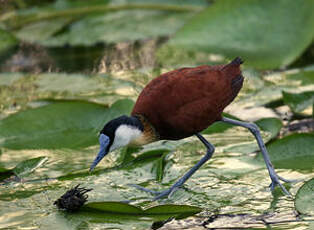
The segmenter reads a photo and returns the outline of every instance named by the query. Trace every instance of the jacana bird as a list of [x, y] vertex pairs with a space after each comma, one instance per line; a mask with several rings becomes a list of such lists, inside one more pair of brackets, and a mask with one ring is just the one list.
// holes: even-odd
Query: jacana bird
[[181, 68], [163, 74], [152, 80], [142, 91], [139, 96], [131, 113], [131, 116], [121, 116], [112, 120], [105, 124], [99, 135], [100, 151], [91, 166], [90, 171], [110, 152], [123, 146], [130, 145], [142, 145], [161, 140], [177, 140], [189, 137], [195, 135], [205, 146], [207, 151], [204, 157], [196, 164], [181, 178], [168, 189], [161, 192], [156, 192], [137, 186], [135, 186], [141, 189], [156, 194], [155, 200], [170, 194], [184, 184], [204, 163], [210, 159], [215, 150], [214, 146], [199, 133], [215, 122], [219, 121], [248, 128], [255, 137], [259, 146], [268, 170], [271, 181], [270, 187], [272, 191], [278, 184], [284, 192], [289, 195], [289, 193], [280, 181], [289, 182], [277, 175], [271, 163], [268, 153], [257, 126], [253, 123], [248, 123], [223, 117], [222, 113], [225, 107], [232, 102], [239, 92], [242, 87], [244, 79], [239, 66], [244, 62], [238, 57], [226, 65], [218, 65], [214, 66], [204, 65], [193, 68]]

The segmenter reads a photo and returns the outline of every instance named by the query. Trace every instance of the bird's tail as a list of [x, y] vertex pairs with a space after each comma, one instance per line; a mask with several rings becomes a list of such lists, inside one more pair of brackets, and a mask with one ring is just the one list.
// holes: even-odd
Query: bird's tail
[[236, 58], [231, 61], [231, 62], [223, 66], [222, 70], [224, 71], [229, 69], [231, 68], [238, 67], [245, 62], [239, 57], [236, 57]]

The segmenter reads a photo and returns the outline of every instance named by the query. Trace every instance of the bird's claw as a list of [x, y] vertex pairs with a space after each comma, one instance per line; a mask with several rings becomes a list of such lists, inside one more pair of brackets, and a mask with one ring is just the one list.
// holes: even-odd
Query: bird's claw
[[293, 181], [290, 181], [278, 176], [273, 176], [275, 177], [271, 177], [272, 182], [271, 183], [269, 186], [271, 191], [274, 191], [275, 187], [278, 186], [280, 187], [284, 194], [285, 194], [290, 197], [292, 197], [291, 193], [281, 184], [280, 180], [284, 182], [285, 182], [289, 183]]

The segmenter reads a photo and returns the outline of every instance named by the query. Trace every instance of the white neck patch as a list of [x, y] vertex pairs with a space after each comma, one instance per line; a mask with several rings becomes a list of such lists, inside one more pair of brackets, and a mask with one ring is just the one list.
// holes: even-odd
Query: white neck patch
[[132, 141], [136, 139], [142, 135], [142, 131], [138, 129], [139, 128], [133, 126], [121, 124], [116, 130], [115, 133], [114, 141], [112, 145], [111, 146], [109, 151], [112, 151], [116, 149], [127, 145]]

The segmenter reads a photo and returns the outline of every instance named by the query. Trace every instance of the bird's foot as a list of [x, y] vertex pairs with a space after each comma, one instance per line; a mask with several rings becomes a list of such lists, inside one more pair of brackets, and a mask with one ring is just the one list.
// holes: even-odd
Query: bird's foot
[[128, 185], [137, 189], [145, 192], [150, 193], [153, 195], [157, 195], [160, 193], [157, 191], [151, 190], [139, 185], [135, 184], [128, 184]]
[[273, 190], [274, 192], [275, 187], [278, 186], [280, 187], [284, 194], [285, 194], [290, 197], [292, 197], [291, 193], [284, 187], [280, 181], [286, 182], [287, 183], [291, 183], [295, 181], [291, 180], [288, 180], [282, 177], [278, 176], [276, 172], [273, 170], [271, 170], [270, 173], [270, 177], [272, 182], [271, 183], [269, 186], [272, 192]]
[[173, 193], [179, 189], [179, 187], [174, 187], [174, 186], [170, 188], [163, 191], [156, 191], [145, 188], [139, 185], [133, 184], [129, 184], [129, 186], [131, 186], [140, 190], [146, 192], [150, 193], [155, 196], [153, 200], [154, 201], [155, 201], [162, 198], [168, 196], [166, 197], [170, 197]]

